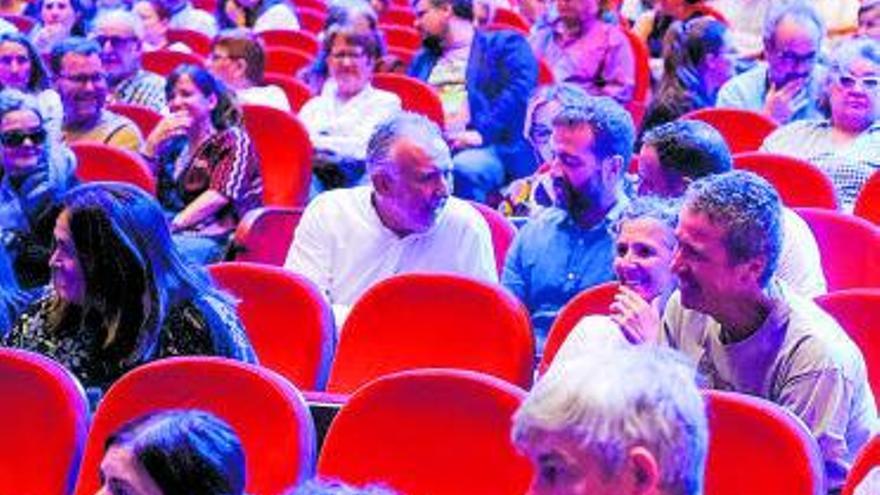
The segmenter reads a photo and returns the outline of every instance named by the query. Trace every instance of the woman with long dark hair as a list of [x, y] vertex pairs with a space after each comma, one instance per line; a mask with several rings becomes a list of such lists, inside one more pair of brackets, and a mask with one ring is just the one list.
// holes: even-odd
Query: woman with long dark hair
[[292, 5], [286, 0], [220, 0], [217, 5], [216, 18], [221, 29], [230, 28], [250, 28], [256, 33], [271, 30], [300, 30], [300, 25]]

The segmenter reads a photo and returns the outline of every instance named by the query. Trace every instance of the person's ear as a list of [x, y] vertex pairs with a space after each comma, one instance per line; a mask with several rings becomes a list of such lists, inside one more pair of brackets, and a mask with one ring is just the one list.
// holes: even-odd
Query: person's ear
[[632, 483], [632, 495], [654, 495], [659, 492], [660, 478], [660, 471], [656, 458], [647, 448], [639, 446], [631, 449], [628, 454], [627, 467], [630, 471]]
[[372, 184], [373, 188], [377, 194], [381, 196], [385, 196], [390, 193], [391, 185], [391, 179], [388, 174], [380, 170], [375, 172], [370, 176], [370, 180]]

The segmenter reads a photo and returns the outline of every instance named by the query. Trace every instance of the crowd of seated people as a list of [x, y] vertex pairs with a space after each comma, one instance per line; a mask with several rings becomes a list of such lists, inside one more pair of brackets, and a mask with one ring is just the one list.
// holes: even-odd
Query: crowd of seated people
[[[613, 280], [620, 282], [606, 316], [591, 315], [579, 320], [513, 419], [512, 441], [538, 469], [532, 492], [555, 493], [566, 469], [586, 475], [569, 480], [605, 493], [641, 482], [649, 493], [700, 493], [706, 448], [705, 415], [695, 385], [765, 398], [799, 417], [820, 446], [828, 490], [840, 490], [856, 455], [880, 429], [865, 353], [814, 300], [832, 287], [819, 236], [767, 179], [737, 169], [737, 157], [724, 133], [688, 114], [696, 110], [738, 109], [775, 127], [754, 151], [798, 157], [829, 178], [843, 218], [852, 216], [866, 182], [880, 171], [880, 29], [880, 0], [847, 0], [832, 8], [826, 0], [527, 0], [506, 5], [468, 0], [413, 0], [408, 3], [329, 0], [317, 52], [306, 67], [290, 68], [277, 85], [267, 84], [267, 54], [278, 31], [305, 31], [305, 3], [294, 0], [153, 0], [121, 1], [42, 0], [8, 12], [33, 16], [31, 30], [0, 22], [0, 345], [44, 354], [65, 366], [88, 392], [93, 407], [120, 376], [148, 362], [173, 356], [210, 355], [259, 364], [234, 300], [208, 277], [206, 265], [234, 259], [235, 231], [261, 206], [301, 207], [301, 218], [287, 245], [283, 269], [311, 280], [333, 310], [338, 331], [363, 294], [383, 280], [405, 273], [449, 273], [501, 288], [522, 304], [529, 316], [539, 360], [561, 310], [582, 291]], [[128, 425], [108, 442], [102, 469], [105, 494], [127, 484], [154, 494], [195, 491], [142, 463], [142, 449], [192, 436], [220, 441], [234, 459], [201, 473], [229, 485], [215, 493], [244, 493], [243, 451], [229, 426], [204, 413], [175, 411], [151, 415]], [[304, 204], [272, 204], [269, 168], [276, 156], [256, 139], [265, 122], [245, 118], [251, 106], [268, 106], [303, 125], [310, 145], [311, 186]], [[628, 414], [628, 400], [650, 408], [669, 403], [681, 411], [648, 427], [665, 430], [672, 438], [627, 438], [607, 460], [596, 456], [591, 429], [625, 435], [603, 426]], [[83, 142], [126, 151], [154, 180], [155, 190], [83, 177], [77, 164]], [[388, 12], [408, 9], [421, 45], [414, 53], [387, 43]], [[413, 98], [375, 75], [396, 72], [391, 80], [428, 87], [442, 112], [438, 122], [412, 112]], [[479, 208], [484, 204], [513, 219], [516, 229], [508, 251], [501, 253]], [[292, 494], [387, 493], [383, 487], [354, 488], [318, 479]], [[146, 62], [149, 55], [185, 51], [193, 59], [163, 73]], [[529, 31], [501, 28], [491, 20], [503, 8], [525, 19]], [[687, 460], [668, 473], [669, 458], [651, 442], [670, 442]], [[181, 463], [177, 456], [219, 458], [220, 452], [167, 452], [162, 462]], [[149, 127], [123, 110], [145, 106], [157, 123]], [[608, 386], [621, 392], [621, 404], [595, 406]], [[284, 82], [301, 85], [310, 97], [295, 101]], [[204, 43], [188, 45], [184, 30], [199, 32]], [[643, 74], [645, 49], [658, 74]], [[563, 402], [583, 408], [557, 417]], [[646, 98], [636, 91], [639, 81], [649, 84]]]

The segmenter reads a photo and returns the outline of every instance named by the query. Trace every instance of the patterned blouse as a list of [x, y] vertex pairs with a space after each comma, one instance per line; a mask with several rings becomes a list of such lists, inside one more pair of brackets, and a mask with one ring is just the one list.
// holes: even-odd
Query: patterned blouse
[[[14, 327], [2, 340], [2, 345], [38, 353], [53, 359], [62, 364], [75, 375], [86, 389], [97, 388], [104, 391], [118, 378], [141, 363], [124, 363], [100, 358], [100, 344], [97, 340], [98, 333], [90, 328], [88, 321], [51, 331], [48, 324], [57, 297], [50, 291], [22, 314]], [[174, 356], [193, 355], [216, 355], [253, 363], [257, 362], [255, 354], [233, 309], [211, 296], [189, 300], [170, 308], [160, 331], [157, 355], [144, 361]]]

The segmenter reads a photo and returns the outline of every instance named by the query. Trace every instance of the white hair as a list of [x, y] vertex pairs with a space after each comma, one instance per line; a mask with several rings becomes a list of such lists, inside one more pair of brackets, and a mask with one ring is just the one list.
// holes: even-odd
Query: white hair
[[118, 22], [126, 25], [130, 27], [134, 35], [138, 40], [143, 41], [145, 32], [142, 19], [137, 15], [129, 11], [121, 9], [100, 10], [93, 23], [93, 32], [102, 26], [114, 22]]
[[512, 435], [514, 442], [521, 445], [540, 434], [560, 435], [573, 441], [582, 448], [584, 453], [597, 460], [603, 473], [610, 479], [621, 471], [631, 449], [638, 446], [648, 449], [656, 459], [660, 474], [660, 485], [666, 493], [680, 495], [699, 495], [702, 491], [708, 432], [705, 404], [696, 385], [696, 371], [683, 355], [669, 348], [649, 345], [615, 347], [599, 350], [588, 356], [555, 364], [534, 387], [515, 414]]

